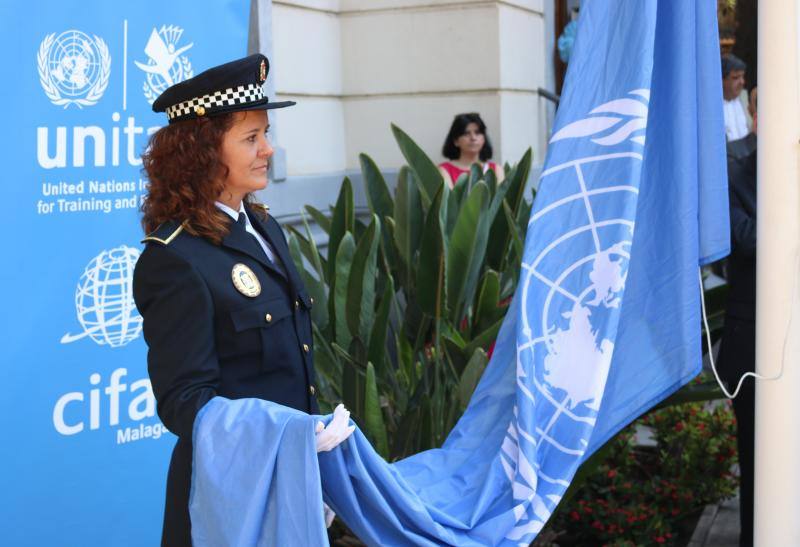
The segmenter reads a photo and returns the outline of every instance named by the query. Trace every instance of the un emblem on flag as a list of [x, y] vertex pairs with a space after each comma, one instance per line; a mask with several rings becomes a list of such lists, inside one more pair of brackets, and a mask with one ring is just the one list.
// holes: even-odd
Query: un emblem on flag
[[41, 43], [37, 56], [37, 63], [40, 83], [48, 99], [54, 104], [66, 108], [74, 104], [80, 108], [94, 105], [102, 96], [108, 85], [110, 76], [111, 58], [107, 44], [97, 35], [90, 38], [86, 33], [72, 29], [57, 35], [53, 33], [46, 36]]
[[541, 385], [552, 396], [561, 398], [556, 417], [567, 410], [573, 411], [580, 406], [591, 412], [598, 412], [614, 347], [615, 329], [609, 331], [601, 326], [617, 323], [608, 316], [618, 314], [626, 279], [634, 228], [635, 205], [638, 197], [638, 181], [632, 179], [640, 170], [648, 111], [649, 89], [636, 89], [621, 97], [592, 108], [588, 115], [563, 127], [553, 135], [550, 142], [569, 141], [570, 158], [566, 162], [547, 168], [542, 174], [540, 183], [555, 184], [560, 190], [552, 190], [552, 203], [545, 204], [531, 216], [531, 226], [537, 225], [553, 239], [549, 244], [532, 245], [523, 265], [526, 301], [524, 307], [528, 312], [523, 316], [525, 341], [524, 347], [538, 350], [525, 357], [537, 363]]
[[500, 462], [513, 488], [514, 501], [520, 509], [530, 502], [534, 514], [519, 509], [515, 516], [516, 525], [505, 538], [516, 542], [541, 529], [568, 485], [573, 471], [586, 454], [602, 402], [615, 345], [634, 234], [649, 98], [648, 89], [635, 89], [623, 97], [592, 107], [587, 115], [561, 128], [553, 135], [546, 168], [541, 175], [537, 206], [530, 219], [517, 296], [521, 302], [516, 335], [517, 384], [519, 388], [514, 414], [500, 452]]

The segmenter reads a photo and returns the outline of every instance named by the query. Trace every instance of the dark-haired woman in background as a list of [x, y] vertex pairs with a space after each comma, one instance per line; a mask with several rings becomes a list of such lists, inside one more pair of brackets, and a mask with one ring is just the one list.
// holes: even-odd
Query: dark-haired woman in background
[[468, 173], [473, 163], [478, 163], [485, 174], [490, 168], [494, 172], [499, 182], [506, 178], [502, 166], [490, 161], [492, 157], [492, 148], [490, 140], [487, 134], [486, 126], [478, 113], [463, 113], [456, 115], [443, 145], [442, 154], [450, 160], [439, 165], [440, 172], [452, 189], [461, 174]]

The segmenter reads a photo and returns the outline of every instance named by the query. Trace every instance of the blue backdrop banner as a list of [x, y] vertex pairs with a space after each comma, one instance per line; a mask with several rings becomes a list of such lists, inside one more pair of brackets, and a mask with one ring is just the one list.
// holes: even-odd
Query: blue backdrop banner
[[166, 119], [151, 112], [151, 103], [165, 88], [213, 65], [246, 55], [248, 1], [226, 0], [206, 5], [186, 0], [166, 2], [146, 1], [124, 3], [84, 0], [78, 10], [73, 3], [50, 0], [37, 2], [35, 11], [25, 2], [4, 2], [0, 8], [3, 30], [0, 40], [5, 59], [3, 161], [7, 212], [3, 215], [4, 257], [0, 283], [3, 299], [0, 380], [4, 388], [0, 409], [3, 438], [0, 525], [3, 545], [157, 545], [160, 535], [166, 471], [174, 438], [159, 422], [145, 364], [146, 347], [141, 337], [142, 322], [130, 294], [133, 268], [141, 248], [138, 206], [146, 189], [139, 159], [149, 137]]

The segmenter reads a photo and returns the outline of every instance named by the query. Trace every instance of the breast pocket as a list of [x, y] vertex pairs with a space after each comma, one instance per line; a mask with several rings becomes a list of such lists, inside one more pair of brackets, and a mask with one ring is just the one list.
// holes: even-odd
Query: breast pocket
[[294, 356], [297, 352], [292, 316], [293, 310], [285, 298], [281, 297], [250, 305], [231, 311], [230, 316], [234, 331], [230, 356], [239, 355], [250, 355], [257, 369], [267, 371], [293, 367]]

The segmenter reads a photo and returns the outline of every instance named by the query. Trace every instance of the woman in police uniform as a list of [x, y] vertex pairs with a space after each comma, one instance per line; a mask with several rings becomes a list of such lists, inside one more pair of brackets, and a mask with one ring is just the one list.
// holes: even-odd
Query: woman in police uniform
[[154, 134], [142, 161], [151, 186], [142, 208], [146, 246], [136, 266], [133, 291], [136, 304], [144, 320], [143, 333], [148, 346], [148, 368], [160, 418], [168, 429], [178, 436], [169, 468], [162, 544], [172, 546], [191, 545], [188, 499], [191, 480], [192, 434], [195, 416], [205, 403], [217, 395], [233, 399], [251, 397], [265, 399], [309, 413], [318, 412], [315, 394], [310, 312], [312, 302], [291, 259], [283, 231], [265, 207], [255, 202], [252, 193], [266, 188], [268, 164], [273, 152], [266, 135], [269, 125], [267, 110], [289, 106], [294, 102], [270, 102], [261, 89], [270, 66], [264, 55], [255, 55], [214, 68], [167, 89], [152, 105], [155, 112], [166, 112], [170, 124]]

